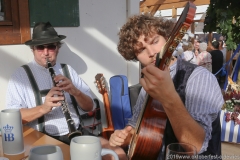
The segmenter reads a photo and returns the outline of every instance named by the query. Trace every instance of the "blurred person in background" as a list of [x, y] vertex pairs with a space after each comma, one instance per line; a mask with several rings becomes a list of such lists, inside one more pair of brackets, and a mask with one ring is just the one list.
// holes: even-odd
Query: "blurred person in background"
[[219, 39], [218, 41], [219, 43], [219, 50], [222, 51], [223, 55], [223, 64], [226, 63], [226, 54], [227, 52], [224, 41]]
[[193, 51], [196, 57], [198, 56], [199, 53], [200, 55], [199, 47], [199, 43], [200, 45], [201, 41], [197, 39], [195, 39], [194, 42], [194, 47]]
[[184, 52], [181, 54], [181, 58], [184, 60], [194, 64], [197, 64], [197, 60], [195, 55], [193, 51], [193, 44], [190, 42], [186, 43], [183, 43], [183, 46], [182, 47]]
[[217, 75], [215, 75], [218, 80], [218, 81], [220, 85], [220, 73], [222, 72], [217, 72], [222, 68], [223, 64], [223, 55], [222, 51], [219, 50], [219, 42], [217, 41], [213, 41], [212, 44], [213, 49], [210, 53], [212, 57], [212, 73], [215, 74]]
[[197, 65], [202, 66], [209, 70], [211, 73], [212, 71], [212, 57], [210, 53], [206, 51], [207, 49], [207, 43], [203, 42], [199, 44], [199, 49], [200, 53], [197, 57]]
[[222, 45], [222, 47], [226, 47], [226, 44], [223, 36], [220, 36], [219, 39], [220, 40], [223, 42]]

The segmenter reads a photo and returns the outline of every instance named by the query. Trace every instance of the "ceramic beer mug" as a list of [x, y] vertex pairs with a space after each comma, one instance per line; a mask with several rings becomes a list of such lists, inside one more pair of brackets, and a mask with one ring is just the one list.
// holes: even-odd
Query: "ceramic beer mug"
[[27, 159], [32, 160], [64, 160], [63, 158], [63, 154], [61, 148], [59, 146], [51, 145], [43, 145], [41, 146], [37, 146], [31, 149], [30, 151], [29, 158]]
[[74, 137], [71, 141], [70, 146], [70, 150], [71, 160], [101, 160], [103, 155], [110, 154], [114, 157], [114, 160], [118, 160], [118, 156], [113, 150], [107, 149], [101, 147], [100, 139], [98, 137], [92, 136], [77, 136], [79, 137]]
[[2, 145], [4, 154], [12, 155], [19, 154], [23, 153], [24, 151], [23, 133], [22, 122], [21, 114], [19, 109], [5, 109], [1, 111], [0, 116], [1, 127], [2, 139]]

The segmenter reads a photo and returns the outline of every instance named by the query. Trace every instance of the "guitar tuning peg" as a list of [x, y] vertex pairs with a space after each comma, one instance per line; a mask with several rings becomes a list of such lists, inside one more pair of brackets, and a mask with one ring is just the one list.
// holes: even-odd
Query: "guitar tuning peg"
[[182, 40], [178, 37], [177, 36], [174, 40], [176, 44], [179, 44], [181, 41]]
[[174, 50], [175, 52], [175, 47], [174, 46], [170, 46], [168, 49], [169, 52], [172, 53], [173, 53]]

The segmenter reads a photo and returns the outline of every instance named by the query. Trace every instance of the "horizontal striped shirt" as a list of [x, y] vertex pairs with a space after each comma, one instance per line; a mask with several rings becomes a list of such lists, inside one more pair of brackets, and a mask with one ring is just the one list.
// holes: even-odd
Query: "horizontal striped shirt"
[[[9, 81], [8, 86], [6, 100], [6, 108], [15, 108], [19, 109], [24, 108], [31, 108], [36, 107], [35, 99], [32, 87], [27, 75], [23, 67], [19, 67], [12, 76]], [[69, 132], [66, 120], [60, 107], [54, 107], [52, 111], [44, 115], [45, 123], [45, 129], [47, 133], [53, 136], [65, 135], [69, 133]], [[33, 60], [33, 61], [28, 64], [33, 74], [37, 84], [39, 88], [39, 90], [43, 90], [52, 88], [53, 84], [52, 79], [49, 72], [46, 68], [41, 66]], [[82, 92], [92, 98], [91, 94], [90, 89], [84, 81], [79, 77], [77, 73], [72, 67], [68, 65], [69, 72], [73, 85], [77, 88]], [[69, 94], [65, 92], [66, 101], [73, 120], [74, 120], [76, 128], [78, 127], [80, 122], [73, 105]], [[56, 75], [63, 74], [61, 66], [58, 62], [53, 67]], [[27, 125], [35, 129], [36, 129], [37, 120], [28, 123]], [[45, 102], [45, 97], [42, 97], [42, 102]], [[79, 109], [81, 113], [85, 112]]]
[[[224, 102], [220, 87], [215, 76], [205, 68], [200, 66], [193, 71], [188, 80], [185, 91], [186, 95], [185, 96], [185, 106], [188, 111], [193, 118], [204, 128], [206, 134], [205, 139], [200, 152], [199, 153], [206, 151], [208, 144], [209, 140], [211, 139], [212, 123], [216, 118]], [[138, 117], [146, 96], [146, 91], [142, 88], [138, 98], [136, 104], [133, 109], [133, 115], [131, 119], [130, 118], [128, 124], [135, 128], [137, 123]], [[172, 78], [176, 75], [176, 67], [177, 62], [170, 67], [170, 74]]]

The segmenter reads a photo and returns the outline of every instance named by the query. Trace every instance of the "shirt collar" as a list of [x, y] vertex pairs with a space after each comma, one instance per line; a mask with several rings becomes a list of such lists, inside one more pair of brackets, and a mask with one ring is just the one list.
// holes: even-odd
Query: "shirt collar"
[[46, 70], [48, 69], [38, 64], [35, 60], [34, 58], [33, 61], [33, 65], [42, 70]]

